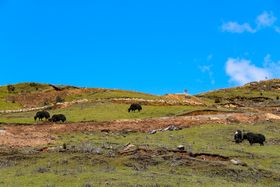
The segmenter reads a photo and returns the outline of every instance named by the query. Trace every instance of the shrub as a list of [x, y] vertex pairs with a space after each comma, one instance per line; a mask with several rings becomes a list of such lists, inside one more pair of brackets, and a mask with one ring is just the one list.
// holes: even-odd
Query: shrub
[[65, 100], [59, 96], [57, 96], [55, 100], [56, 103], [63, 103]]
[[35, 87], [39, 85], [39, 84], [33, 82], [29, 84], [31, 87]]
[[276, 100], [279, 100], [279, 96], [276, 96]]
[[7, 85], [7, 89], [9, 93], [14, 92], [15, 91], [15, 87], [12, 85]]
[[220, 98], [216, 98], [215, 101], [215, 103], [221, 103], [221, 99]]
[[49, 169], [45, 167], [39, 167], [39, 169], [38, 167], [36, 171], [39, 173], [45, 173], [49, 171]]

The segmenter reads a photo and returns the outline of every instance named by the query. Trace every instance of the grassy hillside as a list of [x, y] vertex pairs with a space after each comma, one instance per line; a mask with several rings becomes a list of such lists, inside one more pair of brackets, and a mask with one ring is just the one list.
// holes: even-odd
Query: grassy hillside
[[215, 101], [215, 100], [221, 102], [221, 103], [226, 102], [240, 102], [246, 105], [251, 103], [252, 102], [266, 101], [272, 103], [276, 103], [280, 102], [279, 98], [280, 96], [280, 79], [275, 79], [271, 80], [256, 82], [249, 83], [243, 86], [225, 89], [221, 89], [200, 94], [197, 95], [197, 97], [204, 98], [212, 100], [212, 103], [216, 102]]
[[47, 84], [29, 83], [21, 83], [19, 84], [11, 85], [13, 88], [13, 90], [8, 91], [8, 85], [4, 86], [0, 86], [0, 110], [10, 110], [19, 109], [23, 107], [21, 103], [17, 101], [17, 97], [21, 95], [27, 95], [33, 93], [39, 93], [44, 92], [49, 90], [53, 90], [51, 86]]
[[[79, 88], [68, 86], [55, 86], [55, 88], [51, 85], [47, 84], [31, 83], [22, 83], [16, 84], [11, 86], [15, 89], [9, 91], [7, 86], [0, 86], [0, 110], [11, 110], [23, 108], [37, 107], [46, 105], [47, 104], [55, 103], [58, 96], [66, 101], [71, 101], [81, 99], [87, 99], [93, 101], [95, 100], [117, 98], [130, 98], [153, 99], [160, 99], [160, 97], [154, 95], [137, 92], [120, 90], [105, 89], [93, 88]], [[57, 88], [62, 89], [58, 91], [54, 89]]]
[[[0, 186], [10, 187], [17, 186], [42, 186], [46, 187], [67, 186], [89, 187], [96, 186], [278, 186], [280, 179], [280, 153], [279, 122], [267, 122], [255, 124], [211, 124], [195, 126], [176, 131], [159, 131], [155, 134], [123, 130], [115, 131], [109, 129], [105, 132], [92, 132], [88, 127], [80, 131], [70, 131], [70, 125], [81, 125], [77, 124], [58, 125], [54, 124], [45, 124], [31, 125], [35, 123], [33, 117], [36, 111], [0, 115], [0, 122], [9, 124], [0, 124], [0, 137], [3, 133], [2, 141], [6, 143], [12, 147], [0, 143]], [[260, 106], [277, 103], [280, 85], [280, 80], [271, 80], [246, 85], [241, 87], [226, 89], [200, 94], [196, 97], [183, 94], [171, 94], [163, 96], [157, 96], [138, 92], [118, 90], [93, 88], [80, 88], [65, 86], [55, 86], [44, 84], [25, 83], [14, 85], [14, 90], [9, 92], [6, 86], [0, 88], [0, 110], [11, 109], [16, 109], [24, 107], [43, 106], [45, 102], [53, 104], [58, 96], [67, 101], [86, 99], [85, 103], [74, 104], [50, 110], [51, 115], [61, 113], [65, 114], [69, 122], [92, 121], [108, 121], [122, 119], [137, 119], [192, 114], [189, 112], [203, 113], [202, 109], [213, 109], [205, 112], [211, 113], [216, 110], [223, 111], [231, 111], [214, 106], [210, 108], [208, 104], [218, 105], [229, 102], [235, 102], [252, 105], [257, 99], [261, 99]], [[238, 129], [261, 133], [266, 136], [265, 146], [256, 145], [251, 146], [246, 141], [241, 144], [234, 144], [233, 139], [234, 132]], [[113, 102], [112, 99], [121, 99], [134, 98], [149, 100], [179, 101], [174, 106], [144, 103], [142, 112], [134, 112], [128, 113], [129, 102]], [[40, 144], [23, 144], [25, 141], [36, 142], [43, 138], [50, 140]], [[196, 103], [201, 102], [208, 105], [180, 105], [187, 100]], [[180, 152], [176, 149], [178, 145], [184, 145], [186, 152]], [[244, 164], [238, 165], [232, 164], [231, 159], [239, 160]], [[61, 130], [47, 132], [51, 128]], [[126, 150], [127, 145], [133, 145], [131, 149]], [[14, 141], [22, 144], [8, 144]], [[219, 103], [215, 103], [215, 99], [221, 99]], [[99, 125], [96, 123], [89, 123], [88, 125]], [[22, 125], [9, 123], [26, 123]], [[139, 123], [134, 123], [130, 125], [139, 125]], [[185, 120], [180, 123], [189, 123]], [[172, 120], [166, 122], [172, 124]], [[196, 157], [194, 153], [200, 153]]]
[[[234, 125], [227, 125], [215, 124], [207, 126], [201, 126], [175, 131], [162, 132], [152, 135], [144, 133], [124, 133], [120, 132], [112, 133], [90, 132], [62, 134], [53, 135], [58, 137], [56, 144], [52, 145], [54, 148], [66, 143], [68, 150], [64, 152], [54, 151], [38, 153], [31, 148], [23, 148], [14, 152], [12, 155], [6, 153], [1, 157], [0, 182], [1, 186], [62, 186], [123, 186], [242, 186], [278, 186], [280, 178], [280, 164], [279, 123], [269, 123], [265, 124], [249, 125], [244, 124]], [[188, 151], [195, 153], [211, 153], [218, 154], [239, 160], [247, 164], [246, 166], [234, 165], [229, 162], [210, 160], [201, 158], [200, 160], [184, 158], [179, 154], [175, 154], [171, 152], [166, 152], [167, 149], [174, 149], [180, 144], [184, 145]], [[236, 129], [243, 129], [266, 134], [267, 140], [265, 146], [253, 145], [251, 147], [247, 141], [241, 144], [236, 144], [231, 140]], [[123, 150], [125, 146], [129, 142], [137, 146], [143, 146], [150, 150], [162, 150], [159, 152], [129, 152], [129, 154], [119, 154], [119, 150]]]
[[[183, 106], [179, 104], [185, 99], [186, 95], [177, 95], [159, 96], [138, 92], [122, 90], [95, 88], [80, 88], [68, 86], [56, 86], [47, 84], [31, 83], [23, 83], [19, 84], [13, 85], [14, 89], [9, 91], [7, 86], [0, 87], [0, 110], [9, 110], [25, 108], [39, 107], [55, 103], [58, 96], [66, 102], [77, 101], [85, 98], [88, 102], [72, 105], [68, 105], [62, 109], [56, 109], [48, 111], [52, 114], [62, 113], [66, 115], [68, 121], [72, 122], [87, 121], [107, 121], [119, 119], [127, 119], [146, 118], [167, 116], [171, 116], [187, 112], [198, 109], [202, 109], [205, 107], [195, 106]], [[34, 123], [33, 117], [37, 111], [27, 112], [5, 114], [0, 114], [0, 122], [5, 123]], [[170, 106], [165, 106], [159, 102], [158, 106], [151, 106], [147, 103], [143, 103], [143, 111], [139, 113], [138, 112], [132, 113], [127, 112], [129, 105], [134, 100], [126, 101], [125, 99], [141, 99], [146, 102], [153, 101], [171, 101], [178, 102], [178, 105]], [[192, 96], [187, 97], [188, 101], [200, 102], [200, 100]], [[123, 101], [113, 102], [112, 99], [124, 99]]]
[[[60, 109], [53, 110], [49, 111], [51, 115], [61, 113], [67, 117], [67, 121], [71, 122], [88, 121], [107, 121], [121, 119], [129, 119], [146, 118], [168, 116], [174, 116], [174, 115], [188, 112], [199, 109], [203, 109], [203, 107], [187, 106], [143, 106], [143, 110], [140, 112], [137, 111], [128, 113], [127, 109], [129, 108], [129, 104], [115, 104], [108, 102], [96, 103], [90, 103], [76, 104], [68, 108]], [[0, 117], [0, 122], [9, 123], [35, 123], [33, 118], [36, 112], [23, 112], [25, 113], [3, 114]]]

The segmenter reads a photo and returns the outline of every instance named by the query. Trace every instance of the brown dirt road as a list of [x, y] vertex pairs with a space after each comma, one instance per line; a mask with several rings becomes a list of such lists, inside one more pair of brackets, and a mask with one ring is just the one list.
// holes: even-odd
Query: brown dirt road
[[262, 121], [275, 120], [280, 117], [272, 114], [242, 113], [230, 113], [226, 114], [220, 114], [204, 115], [188, 116], [166, 117], [146, 119], [124, 120], [119, 120], [107, 122], [81, 122], [75, 123], [53, 124], [48, 123], [42, 124], [2, 124], [0, 132], [0, 146], [17, 147], [34, 147], [54, 143], [56, 134], [62, 133], [77, 132], [110, 131], [130, 131], [149, 132], [147, 131], [163, 128], [172, 125], [183, 128], [186, 128], [197, 125], [203, 125], [216, 123], [217, 124], [242, 123], [254, 123]]

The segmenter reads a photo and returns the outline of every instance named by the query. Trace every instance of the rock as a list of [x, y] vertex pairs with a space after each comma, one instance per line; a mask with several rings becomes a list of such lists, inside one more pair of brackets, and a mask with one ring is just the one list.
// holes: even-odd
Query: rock
[[4, 135], [6, 132], [6, 130], [1, 129], [0, 131], [0, 135]]
[[152, 130], [147, 133], [151, 134], [156, 134], [158, 132], [156, 130]]
[[240, 165], [241, 161], [239, 160], [232, 159], [230, 160], [232, 164], [233, 163], [235, 165]]
[[185, 147], [183, 145], [181, 145], [177, 146], [178, 151], [179, 150], [183, 150], [181, 151], [185, 150]]
[[219, 120], [219, 118], [217, 117], [209, 117], [209, 120]]
[[247, 164], [242, 162], [239, 160], [235, 159], [231, 159], [230, 162], [235, 165], [247, 166]]
[[123, 150], [125, 152], [129, 151], [133, 151], [136, 147], [135, 145], [128, 143]]
[[264, 119], [268, 121], [271, 120], [280, 120], [280, 116], [270, 113], [267, 113], [263, 116], [266, 118]]
[[169, 126], [163, 129], [163, 131], [170, 131], [177, 130], [181, 130], [181, 128], [179, 128], [173, 125]]

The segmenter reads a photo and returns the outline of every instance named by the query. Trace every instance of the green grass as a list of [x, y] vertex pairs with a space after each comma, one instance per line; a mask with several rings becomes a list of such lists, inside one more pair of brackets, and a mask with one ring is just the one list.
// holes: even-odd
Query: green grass
[[[1, 156], [0, 181], [0, 186], [74, 186], [82, 186], [86, 184], [91, 184], [94, 186], [135, 186], [139, 185], [144, 186], [249, 186], [275, 186], [279, 185], [280, 173], [280, 145], [271, 143], [271, 139], [279, 139], [280, 123], [264, 123], [266, 124], [248, 125], [244, 124], [228, 125], [217, 124], [193, 127], [177, 131], [162, 132], [152, 135], [145, 133], [117, 133], [83, 132], [64, 134], [55, 134], [58, 138], [56, 143], [51, 146], [59, 146], [65, 143], [69, 146], [82, 147], [85, 143], [101, 150], [99, 154], [75, 152], [65, 153], [55, 152], [26, 154], [18, 153], [11, 158], [9, 164], [5, 165], [3, 159], [6, 156]], [[129, 142], [136, 145], [144, 145], [153, 149], [162, 147], [172, 149], [181, 144], [185, 145], [187, 149], [193, 152], [199, 152], [219, 154], [238, 159], [248, 164], [248, 167], [240, 166], [235, 166], [231, 164], [223, 165], [214, 164], [210, 165], [199, 163], [193, 165], [181, 164], [180, 157], [175, 157], [170, 159], [166, 159], [153, 155], [149, 158], [157, 163], [145, 166], [142, 161], [137, 160], [137, 155], [128, 156], [112, 155], [107, 154], [112, 150], [119, 149]], [[267, 138], [265, 146], [255, 145], [251, 146], [246, 142], [239, 144], [232, 143], [233, 135], [236, 129], [243, 129], [265, 134]], [[111, 146], [112, 149], [103, 148]]]
[[[221, 186], [228, 185], [233, 186], [234, 183], [223, 179], [216, 179], [214, 180], [206, 176], [201, 176], [190, 169], [179, 166], [175, 173], [173, 167], [161, 166], [165, 168], [150, 167], [148, 171], [136, 171], [131, 168], [127, 167], [118, 161], [100, 156], [94, 155], [85, 155], [75, 154], [71, 155], [59, 154], [43, 154], [41, 158], [35, 159], [30, 167], [30, 161], [23, 161], [12, 169], [8, 168], [0, 170], [1, 175], [0, 184], [7, 187], [12, 186], [53, 186], [66, 187], [70, 186], [77, 187], [81, 187], [86, 184], [91, 184], [94, 186], [135, 186], [139, 185], [146, 186], [154, 186], [158, 185], [163, 186], [177, 186], [179, 185], [184, 186], [188, 184], [192, 186], [210, 186], [214, 184]], [[37, 168], [46, 168], [46, 173], [39, 173]], [[129, 162], [127, 158], [123, 158], [120, 162]], [[68, 161], [66, 164], [63, 162]]]
[[8, 93], [7, 88], [2, 86], [1, 88], [0, 86], [0, 110], [12, 110], [21, 108], [19, 104], [18, 103], [14, 103], [7, 98], [14, 96], [13, 95], [13, 94]]
[[[174, 116], [174, 115], [194, 110], [198, 109], [202, 109], [202, 107], [186, 106], [147, 106], [143, 105], [143, 110], [140, 112], [137, 111], [128, 113], [129, 104], [114, 104], [109, 102], [107, 103], [91, 103], [77, 104], [65, 109], [51, 110], [49, 114], [56, 114], [61, 113], [66, 115], [67, 121], [71, 122], [88, 121], [106, 121], [122, 119], [137, 119], [157, 117], [168, 116]], [[0, 122], [5, 123], [34, 123], [33, 115], [37, 112], [27, 112], [23, 113], [5, 114], [0, 115]]]
[[13, 103], [12, 100], [13, 100], [12, 97], [14, 97], [19, 94], [24, 93], [28, 93], [41, 92], [52, 88], [50, 86], [46, 84], [28, 83], [19, 83], [21, 84], [17, 84], [13, 85], [15, 88], [14, 92], [10, 93], [8, 91], [7, 86], [0, 86], [0, 110], [14, 110], [22, 108], [22, 106], [18, 103]]
[[94, 100], [103, 99], [122, 98], [133, 98], [150, 99], [160, 99], [160, 97], [155, 95], [147, 94], [139, 92], [129, 91], [121, 90], [103, 89], [99, 89], [97, 88], [92, 90], [92, 92], [74, 95], [71, 95], [65, 98], [68, 101], [79, 99], [83, 99]]
[[227, 99], [234, 98], [238, 96], [249, 98], [258, 97], [266, 97], [275, 100], [277, 96], [280, 96], [280, 90], [262, 90], [264, 91], [250, 89], [250, 87], [248, 86], [245, 86], [241, 87], [237, 87], [225, 89], [215, 90], [217, 91], [212, 91], [196, 95], [198, 96], [198, 97], [214, 99], [217, 98], [221, 98], [225, 100]]
[[[68, 95], [64, 98], [66, 102], [67, 101], [71, 101], [81, 99], [87, 99], [91, 101], [102, 100], [108, 100], [114, 98], [134, 98], [150, 100], [159, 99], [165, 99], [162, 97], [158, 96], [139, 92], [122, 90], [106, 89], [96, 88], [92, 88], [83, 93], [79, 94], [77, 92], [77, 94], [70, 92], [68, 92], [72, 94], [66, 94]], [[53, 89], [50, 85], [46, 84], [32, 83], [22, 83], [13, 85], [15, 87], [15, 91], [10, 93], [8, 91], [7, 86], [0, 86], [0, 110], [10, 110], [23, 108], [20, 104], [12, 102], [12, 98], [21, 94], [39, 93], [51, 90], [53, 90]]]

